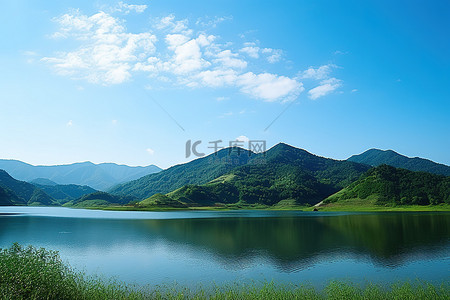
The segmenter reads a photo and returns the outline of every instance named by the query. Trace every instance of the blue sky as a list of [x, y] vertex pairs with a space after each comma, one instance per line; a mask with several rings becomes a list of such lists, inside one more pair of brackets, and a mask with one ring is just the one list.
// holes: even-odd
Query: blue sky
[[[222, 140], [224, 146], [234, 139], [266, 140], [269, 147], [279, 142], [285, 142], [322, 156], [343, 159], [371, 148], [392, 149], [405, 155], [423, 157], [450, 165], [450, 39], [450, 3], [446, 1], [138, 1], [16, 1], [2, 2], [1, 18], [0, 77], [0, 157], [20, 160], [34, 164], [61, 164], [81, 161], [112, 162], [133, 165], [155, 164], [164, 168], [192, 159], [184, 157], [186, 140], [203, 141], [198, 150], [208, 153], [208, 141]], [[266, 130], [267, 126], [278, 116], [277, 120]]]

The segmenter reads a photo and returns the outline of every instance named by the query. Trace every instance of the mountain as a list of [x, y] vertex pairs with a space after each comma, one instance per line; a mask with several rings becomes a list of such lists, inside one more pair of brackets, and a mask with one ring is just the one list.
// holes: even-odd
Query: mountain
[[[158, 193], [166, 194], [166, 196], [189, 206], [209, 206], [218, 203], [227, 204], [238, 203], [274, 205], [283, 200], [291, 200], [298, 204], [315, 204], [349, 184], [370, 168], [369, 166], [347, 161], [339, 161], [314, 155], [304, 150], [280, 143], [264, 153], [257, 154], [241, 149], [240, 156], [230, 156], [230, 149], [224, 149], [219, 152], [183, 165], [180, 165], [117, 187], [110, 192], [133, 193], [145, 190], [145, 194], [141, 193], [134, 193], [140, 200]], [[232, 161], [238, 159], [236, 164], [222, 164], [228, 159]]]
[[46, 206], [57, 205], [53, 198], [40, 189], [31, 184], [27, 182], [17, 180], [12, 177], [4, 170], [0, 170], [0, 186], [3, 190], [3, 197], [6, 198], [9, 194], [9, 201], [16, 205], [42, 205]]
[[130, 196], [120, 196], [112, 195], [108, 193], [100, 191], [85, 195], [78, 199], [67, 203], [63, 206], [72, 207], [98, 207], [116, 205], [125, 205], [133, 201], [137, 201], [137, 198]]
[[[35, 184], [34, 185], [44, 191], [50, 196], [55, 199], [58, 203], [63, 204], [69, 201], [77, 199], [85, 195], [97, 192], [98, 191], [88, 186], [84, 186], [71, 184], [67, 185], [51, 185]], [[31, 181], [34, 182], [36, 181]]]
[[384, 164], [413, 171], [420, 171], [443, 175], [450, 176], [450, 166], [442, 164], [436, 163], [430, 160], [417, 157], [411, 158], [402, 155], [391, 150], [370, 149], [358, 155], [354, 155], [347, 159], [350, 161], [366, 164], [373, 166], [378, 166]]
[[0, 186], [0, 206], [6, 206], [21, 205], [25, 205], [25, 203], [15, 195], [12, 191], [5, 187]]
[[57, 186], [55, 185], [59, 185], [57, 183], [48, 179], [44, 178], [37, 178], [28, 182], [35, 185], [36, 185]]
[[37, 178], [50, 180], [58, 184], [68, 184], [87, 185], [97, 190], [105, 190], [117, 184], [137, 179], [143, 176], [161, 171], [159, 167], [152, 165], [145, 167], [132, 167], [124, 165], [119, 165], [111, 163], [94, 164], [90, 162], [76, 163], [67, 165], [47, 166], [35, 166], [16, 160], [0, 160], [0, 169], [4, 169], [15, 178], [25, 181], [31, 181]]
[[149, 207], [168, 208], [187, 208], [188, 206], [179, 201], [173, 199], [165, 195], [158, 193], [140, 202], [139, 205], [140, 207], [144, 207], [151, 208]]
[[340, 191], [324, 200], [324, 204], [336, 203], [338, 205], [346, 201], [363, 203], [381, 205], [385, 204], [402, 205], [425, 205], [445, 203], [450, 204], [450, 177], [423, 172], [417, 172], [385, 165], [382, 165], [371, 169], [361, 177], [361, 178]]
[[151, 174], [130, 182], [118, 185], [109, 190], [110, 193], [117, 195], [132, 195], [142, 200], [151, 196], [157, 193], [165, 194], [183, 186], [189, 184], [204, 184], [228, 172], [237, 166], [246, 164], [251, 159], [251, 154], [248, 150], [240, 149], [240, 154], [236, 151], [230, 151], [230, 149], [223, 149], [214, 154], [212, 154], [206, 157], [200, 158], [187, 163], [174, 166], [155, 174]]

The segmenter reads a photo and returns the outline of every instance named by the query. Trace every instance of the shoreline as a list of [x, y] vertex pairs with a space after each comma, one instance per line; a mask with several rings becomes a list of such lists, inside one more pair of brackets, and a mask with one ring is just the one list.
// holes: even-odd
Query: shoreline
[[364, 206], [340, 205], [338, 206], [331, 204], [316, 206], [302, 206], [276, 207], [248, 206], [232, 207], [197, 207], [179, 208], [157, 207], [143, 207], [119, 206], [97, 207], [67, 207], [72, 208], [113, 211], [155, 211], [159, 212], [172, 211], [226, 211], [249, 210], [283, 211], [297, 211], [312, 212], [315, 208], [319, 212], [397, 212], [450, 212], [450, 205], [418, 206], [420, 205], [412, 206], [374, 206], [376, 205]]

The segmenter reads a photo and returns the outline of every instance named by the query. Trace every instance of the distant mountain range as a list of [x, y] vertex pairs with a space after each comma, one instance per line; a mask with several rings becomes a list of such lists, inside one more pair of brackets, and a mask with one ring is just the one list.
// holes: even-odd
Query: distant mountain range
[[347, 159], [350, 161], [367, 164], [373, 166], [378, 166], [384, 164], [413, 171], [420, 171], [443, 175], [450, 176], [450, 166], [442, 164], [436, 163], [430, 160], [417, 157], [411, 158], [407, 157], [396, 152], [392, 150], [388, 150], [370, 149], [358, 155], [354, 155]]
[[[57, 184], [66, 184], [86, 185], [97, 190], [106, 190], [117, 184], [137, 179], [143, 176], [161, 171], [159, 167], [152, 165], [144, 167], [133, 167], [111, 163], [94, 164], [90, 162], [77, 163], [65, 165], [47, 166], [35, 166], [16, 160], [10, 160], [0, 159], [0, 168], [6, 171], [13, 177], [19, 180], [26, 181], [34, 181], [35, 183], [48, 185]], [[43, 180], [50, 180], [50, 184], [43, 182]]]
[[[17, 180], [12, 177], [4, 170], [0, 170], [0, 205], [35, 205], [56, 206], [61, 205], [67, 202], [75, 200], [85, 195], [97, 192], [96, 190], [88, 186], [72, 185], [58, 185], [51, 181], [42, 179], [34, 181], [31, 183]], [[47, 185], [39, 184], [34, 183], [34, 182], [47, 183]]]
[[45, 185], [32, 183], [32, 184], [46, 193], [60, 204], [64, 204], [70, 201], [76, 200], [86, 195], [94, 193], [98, 191], [88, 186], [74, 185], [76, 184], [60, 185], [57, 184], [53, 185]]
[[[349, 201], [355, 201], [360, 204], [419, 205], [450, 203], [450, 176], [445, 174], [450, 167], [420, 158], [409, 158], [394, 152], [371, 149], [362, 154], [353, 156], [347, 160], [337, 160], [321, 157], [281, 142], [264, 153], [256, 153], [240, 148], [229, 148], [220, 150], [216, 153], [117, 185], [105, 192], [95, 190], [87, 186], [75, 185], [60, 185], [56, 175], [70, 174], [74, 181], [92, 180], [102, 172], [120, 173], [124, 179], [128, 176], [139, 177], [138, 169], [110, 164], [106, 166], [85, 163], [61, 166], [64, 171], [56, 171], [51, 167], [36, 167], [41, 173], [34, 171], [32, 183], [15, 180], [4, 171], [0, 171], [0, 205], [60, 205], [76, 207], [87, 207], [131, 204], [138, 208], [164, 207], [169, 208], [234, 205], [261, 205], [283, 207], [298, 205], [313, 205], [322, 201], [327, 205]], [[41, 176], [53, 173], [53, 177]], [[427, 172], [416, 172], [417, 168]], [[90, 172], [94, 169], [100, 173]], [[66, 170], [74, 168], [72, 172]]]

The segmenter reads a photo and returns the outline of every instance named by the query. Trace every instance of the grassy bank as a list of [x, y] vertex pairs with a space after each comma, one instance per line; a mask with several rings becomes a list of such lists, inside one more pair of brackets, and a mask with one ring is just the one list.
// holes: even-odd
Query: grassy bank
[[382, 205], [376, 204], [376, 201], [371, 201], [367, 199], [360, 199], [357, 198], [353, 199], [341, 200], [337, 202], [325, 203], [316, 208], [321, 211], [386, 211], [418, 211], [416, 212], [425, 211], [450, 211], [450, 205], [446, 204], [430, 205], [402, 205], [388, 204]]
[[307, 285], [280, 285], [273, 283], [258, 283], [254, 285], [245, 285], [239, 284], [192, 289], [175, 286], [156, 287], [148, 286], [144, 287], [124, 284], [120, 282], [93, 277], [76, 271], [66, 264], [62, 262], [57, 252], [14, 244], [11, 248], [0, 250], [0, 299], [391, 299], [450, 299], [450, 282], [445, 282], [439, 285], [435, 285], [417, 280], [413, 282], [398, 282], [388, 286], [377, 285], [369, 283], [363, 286], [343, 281], [333, 281], [328, 283], [324, 289], [319, 290]]
[[261, 205], [232, 205], [208, 207], [198, 207], [178, 208], [160, 207], [156, 206], [152, 207], [117, 206], [109, 206], [83, 207], [83, 209], [108, 210], [113, 211], [197, 211], [201, 210], [208, 211], [215, 211], [248, 210], [263, 210], [282, 211], [286, 210], [309, 211], [313, 211], [315, 207], [320, 211], [332, 211], [373, 212], [383, 212], [395, 211], [402, 212], [413, 211], [417, 212], [424, 211], [450, 211], [450, 205], [446, 204], [434, 205], [379, 205], [363, 203], [359, 199], [348, 200], [337, 203], [324, 204], [317, 207], [311, 206], [285, 205], [277, 205], [273, 206]]

